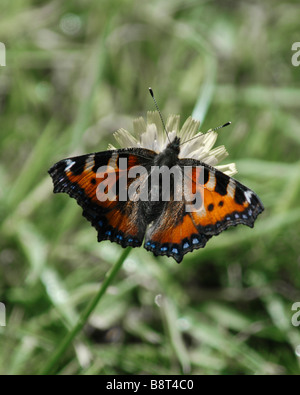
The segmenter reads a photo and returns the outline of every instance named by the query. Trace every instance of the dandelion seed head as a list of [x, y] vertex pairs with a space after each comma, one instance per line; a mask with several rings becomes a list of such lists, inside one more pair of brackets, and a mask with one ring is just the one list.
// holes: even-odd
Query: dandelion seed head
[[[228, 175], [232, 176], [238, 172], [234, 163], [223, 165], [217, 165], [229, 155], [224, 145], [213, 148], [216, 142], [218, 134], [216, 131], [210, 131], [206, 133], [199, 132], [200, 122], [190, 117], [186, 120], [180, 129], [180, 115], [170, 115], [167, 120], [166, 125], [167, 135], [164, 129], [158, 111], [149, 111], [147, 114], [147, 123], [142, 117], [138, 118], [133, 121], [133, 134], [122, 128], [113, 134], [121, 148], [130, 148], [137, 147], [151, 150], [157, 153], [161, 152], [166, 148], [170, 141], [173, 141], [176, 136], [180, 137], [182, 146], [180, 151], [179, 158], [190, 158], [198, 160], [216, 168]], [[116, 149], [114, 146], [110, 145], [108, 149]], [[193, 138], [193, 140], [184, 144], [182, 143]]]

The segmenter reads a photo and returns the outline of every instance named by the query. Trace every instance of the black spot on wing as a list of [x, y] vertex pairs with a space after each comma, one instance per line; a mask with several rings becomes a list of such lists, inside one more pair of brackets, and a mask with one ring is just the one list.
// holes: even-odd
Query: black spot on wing
[[235, 194], [234, 199], [236, 203], [242, 205], [245, 201], [246, 199], [244, 191], [237, 185], [235, 190]]
[[221, 195], [221, 196], [225, 196], [227, 193], [227, 188], [230, 178], [223, 173], [217, 170], [216, 169], [215, 175], [216, 183], [215, 188], [215, 192]]
[[205, 167], [204, 168], [204, 184], [206, 184], [209, 180], [209, 169]]
[[102, 152], [95, 154], [94, 161], [94, 165], [92, 169], [93, 172], [97, 174], [98, 170], [100, 167], [108, 165], [109, 160], [111, 157], [112, 156], [110, 151], [106, 151], [108, 152]]
[[74, 158], [74, 162], [75, 162], [71, 168], [70, 169], [70, 170], [74, 176], [78, 176], [82, 174], [85, 168], [87, 156], [83, 155], [85, 156], [80, 156], [76, 158]]

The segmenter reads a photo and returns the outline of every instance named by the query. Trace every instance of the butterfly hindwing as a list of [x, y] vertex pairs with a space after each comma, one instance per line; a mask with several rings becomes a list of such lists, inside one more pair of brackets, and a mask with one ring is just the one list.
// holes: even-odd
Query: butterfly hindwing
[[[137, 247], [141, 245], [143, 240], [147, 224], [143, 220], [140, 202], [128, 200], [120, 201], [119, 196], [119, 189], [121, 177], [126, 177], [125, 183], [127, 182], [128, 171], [136, 166], [149, 167], [155, 153], [149, 150], [131, 149], [125, 150], [107, 151], [65, 159], [55, 164], [49, 171], [53, 180], [55, 193], [64, 192], [76, 200], [83, 210], [83, 216], [88, 219], [98, 232], [98, 241], [107, 240], [116, 242], [124, 247], [129, 246]], [[127, 167], [123, 169], [120, 165], [120, 159], [126, 159]], [[99, 185], [104, 182], [107, 185], [103, 192], [99, 189]], [[111, 191], [110, 199], [103, 199], [104, 193], [107, 194]], [[129, 179], [127, 186], [134, 180]]]
[[186, 253], [190, 252], [196, 249], [205, 247], [206, 243], [211, 236], [202, 234], [200, 234], [191, 217], [190, 214], [185, 212], [185, 201], [172, 201], [167, 202], [161, 215], [149, 228], [147, 231], [144, 245], [146, 249], [153, 252], [157, 256], [162, 255], [172, 256], [179, 264]]

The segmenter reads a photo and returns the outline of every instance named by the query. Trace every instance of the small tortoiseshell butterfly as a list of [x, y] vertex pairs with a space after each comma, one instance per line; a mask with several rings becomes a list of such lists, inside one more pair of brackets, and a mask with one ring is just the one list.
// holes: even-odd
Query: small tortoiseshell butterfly
[[[179, 159], [181, 141], [180, 137], [175, 136], [161, 152], [143, 148], [132, 148], [112, 150], [64, 159], [55, 164], [49, 171], [53, 180], [55, 193], [64, 192], [76, 200], [83, 210], [83, 215], [96, 229], [98, 233], [98, 241], [107, 240], [118, 243], [124, 248], [128, 246], [140, 247], [144, 240], [144, 247], [156, 255], [166, 255], [175, 259], [178, 263], [182, 261], [184, 255], [196, 249], [203, 248], [212, 236], [217, 235], [231, 226], [243, 224], [253, 228], [256, 217], [264, 210], [262, 202], [254, 192], [237, 181], [214, 167], [203, 162], [192, 158]], [[180, 201], [174, 199], [174, 192], [170, 187], [171, 193], [169, 201], [163, 201], [162, 194], [164, 187], [160, 181], [159, 188], [159, 198], [156, 202], [150, 199], [133, 201], [129, 199], [123, 202], [119, 198], [120, 181], [126, 177], [127, 188], [139, 177], [140, 188], [145, 188], [149, 186], [152, 169], [156, 166], [178, 167], [183, 174], [186, 167], [192, 168], [191, 194], [200, 193], [202, 198], [202, 207], [197, 211], [188, 212], [186, 208], [188, 203], [187, 198], [188, 194], [183, 194]], [[101, 201], [98, 188], [112, 170], [117, 174], [115, 180], [107, 183], [105, 191], [114, 190], [116, 198], [111, 200]], [[133, 178], [127, 177], [129, 172], [137, 166], [145, 168], [147, 172]], [[122, 168], [120, 163], [126, 159], [127, 169]], [[99, 168], [106, 169], [100, 175], [97, 173]]]

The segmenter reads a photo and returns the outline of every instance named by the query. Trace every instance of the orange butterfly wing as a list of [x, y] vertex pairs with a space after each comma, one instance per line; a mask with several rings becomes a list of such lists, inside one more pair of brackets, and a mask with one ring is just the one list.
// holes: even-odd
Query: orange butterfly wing
[[216, 169], [206, 165], [200, 168], [204, 173], [204, 177], [198, 174], [194, 181], [196, 185], [196, 189], [201, 191], [203, 198], [203, 203], [201, 209], [191, 213], [192, 218], [199, 232], [203, 232], [207, 235], [216, 235], [231, 226], [243, 224], [253, 228], [256, 217], [264, 210], [263, 204], [255, 193], [236, 180]]

